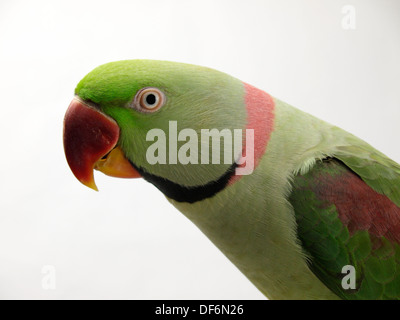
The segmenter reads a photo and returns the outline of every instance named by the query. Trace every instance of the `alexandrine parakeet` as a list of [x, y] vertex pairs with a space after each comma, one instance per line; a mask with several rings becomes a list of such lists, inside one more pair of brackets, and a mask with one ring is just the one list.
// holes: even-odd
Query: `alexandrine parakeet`
[[[67, 111], [64, 122], [64, 145], [67, 161], [76, 178], [95, 190], [93, 169], [118, 177], [142, 177], [159, 189], [175, 207], [185, 215], [218, 247], [264, 295], [271, 299], [400, 299], [400, 166], [357, 137], [297, 109], [252, 86], [223, 73], [208, 68], [172, 62], [145, 60], [130, 60], [109, 63], [96, 68], [82, 79], [76, 87], [75, 96]], [[236, 132], [242, 132], [239, 150], [231, 146], [233, 161], [212, 161], [212, 151], [225, 155], [221, 144], [233, 143]], [[203, 130], [221, 132], [220, 146], [209, 143], [204, 149]], [[245, 169], [247, 162], [252, 164], [252, 170], [239, 174], [239, 169]], [[157, 135], [153, 129], [161, 130], [165, 135]]]

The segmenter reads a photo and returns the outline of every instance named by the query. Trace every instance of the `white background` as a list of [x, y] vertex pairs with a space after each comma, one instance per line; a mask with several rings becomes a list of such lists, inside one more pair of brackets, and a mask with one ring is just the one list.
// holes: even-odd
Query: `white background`
[[[0, 7], [0, 247], [0, 298], [68, 299], [72, 298], [195, 299], [263, 299], [262, 295], [210, 242], [194, 225], [168, 203], [157, 189], [142, 180], [124, 180], [110, 178], [97, 173], [96, 179], [100, 192], [96, 193], [80, 184], [71, 173], [64, 156], [62, 142], [62, 125], [64, 113], [73, 95], [74, 87], [84, 75], [100, 64], [115, 60], [140, 58], [170, 60], [202, 65], [223, 71], [254, 85], [295, 106], [337, 125], [361, 137], [398, 162], [400, 158], [399, 138], [400, 100], [400, 0], [337, 0], [215, 1], [22, 1], [0, 0]], [[356, 30], [342, 29], [342, 7], [349, 4], [356, 8]], [[47, 265], [54, 266], [56, 273], [56, 290], [44, 290], [42, 268]]]

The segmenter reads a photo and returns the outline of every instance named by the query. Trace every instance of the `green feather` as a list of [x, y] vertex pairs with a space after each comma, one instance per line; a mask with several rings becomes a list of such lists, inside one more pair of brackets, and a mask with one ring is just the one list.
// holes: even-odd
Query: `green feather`
[[354, 141], [358, 144], [338, 147], [335, 156], [342, 161], [356, 173], [371, 187], [377, 192], [385, 195], [395, 203], [400, 208], [400, 166], [395, 162], [365, 143], [360, 143], [359, 139]]

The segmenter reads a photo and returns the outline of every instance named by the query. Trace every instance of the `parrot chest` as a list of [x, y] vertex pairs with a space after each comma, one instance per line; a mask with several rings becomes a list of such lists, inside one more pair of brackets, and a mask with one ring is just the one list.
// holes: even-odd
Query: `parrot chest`
[[329, 299], [336, 298], [315, 276], [309, 269], [296, 236], [294, 219], [292, 210], [283, 198], [276, 194], [266, 198], [262, 188], [249, 188], [245, 177], [234, 185], [227, 188], [212, 198], [191, 204], [170, 201], [195, 224], [263, 294], [272, 299]]

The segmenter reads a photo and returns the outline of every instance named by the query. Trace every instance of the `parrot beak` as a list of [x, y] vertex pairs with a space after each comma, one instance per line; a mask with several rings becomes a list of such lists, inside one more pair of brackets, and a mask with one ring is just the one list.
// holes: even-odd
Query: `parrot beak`
[[136, 171], [125, 157], [121, 149], [116, 147], [119, 137], [120, 129], [116, 122], [112, 119], [78, 98], [74, 98], [69, 107], [65, 115], [63, 136], [65, 153], [67, 161], [73, 173], [78, 180], [85, 185], [97, 191], [98, 190], [94, 180], [93, 169], [98, 170], [109, 176], [124, 178], [137, 178], [141, 175]]

